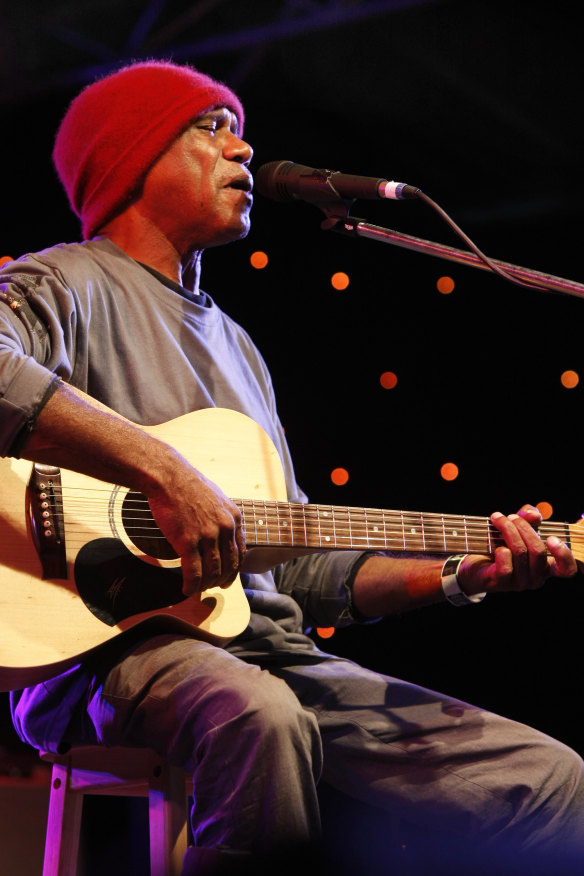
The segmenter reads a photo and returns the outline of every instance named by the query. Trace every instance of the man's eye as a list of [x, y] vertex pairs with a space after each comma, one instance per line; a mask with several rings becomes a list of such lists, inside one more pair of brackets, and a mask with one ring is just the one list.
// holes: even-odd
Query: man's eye
[[217, 126], [216, 122], [208, 122], [210, 123], [197, 124], [197, 129], [202, 130], [208, 131], [213, 133], [217, 130]]

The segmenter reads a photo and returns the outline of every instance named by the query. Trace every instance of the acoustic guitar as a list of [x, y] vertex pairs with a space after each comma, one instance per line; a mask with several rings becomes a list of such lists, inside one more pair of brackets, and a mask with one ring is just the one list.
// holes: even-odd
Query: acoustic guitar
[[[155, 524], [145, 495], [67, 470], [9, 458], [0, 459], [0, 689], [9, 690], [37, 682], [58, 673], [94, 649], [140, 624], [155, 626], [162, 619], [175, 628], [220, 644], [233, 638], [245, 629], [251, 612], [239, 576], [228, 588], [212, 587], [186, 599], [182, 593], [180, 560]], [[140, 428], [177, 449], [190, 463], [234, 499], [242, 514], [248, 547], [308, 548], [314, 550], [380, 550], [437, 554], [468, 553], [491, 555], [502, 540], [488, 518], [286, 502], [284, 475], [277, 450], [266, 432], [250, 418], [230, 410], [210, 407], [157, 426]], [[577, 559], [584, 560], [584, 520], [573, 524], [546, 522], [539, 528], [542, 536], [556, 535], [570, 545]]]

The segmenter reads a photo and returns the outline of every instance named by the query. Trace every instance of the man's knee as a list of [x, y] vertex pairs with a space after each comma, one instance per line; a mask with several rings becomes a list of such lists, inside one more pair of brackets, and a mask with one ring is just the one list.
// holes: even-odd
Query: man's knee
[[575, 796], [581, 795], [584, 779], [584, 764], [580, 756], [574, 751], [556, 740], [543, 736], [540, 743], [527, 747], [525, 757], [527, 784], [532, 798], [538, 809], [545, 800], [553, 801], [555, 809], [570, 803]]
[[282, 745], [296, 747], [300, 745], [312, 750], [316, 748], [320, 753], [320, 735], [315, 715], [303, 707], [294, 694], [283, 681], [262, 671], [256, 680], [244, 690], [238, 690], [226, 696], [234, 697], [233, 710], [231, 721], [237, 728], [239, 733], [261, 740], [263, 745], [273, 747]]
[[212, 759], [216, 751], [228, 751], [250, 765], [256, 757], [270, 760], [287, 755], [311, 763], [315, 776], [320, 773], [322, 758], [320, 734], [314, 714], [303, 708], [298, 699], [286, 684], [266, 671], [240, 665], [235, 667], [232, 673], [226, 672], [222, 678], [214, 678], [203, 693], [200, 684], [189, 685], [185, 680], [186, 689], [180, 698], [185, 707], [182, 715], [180, 737], [184, 746], [194, 743], [194, 763], [200, 765], [205, 757]]

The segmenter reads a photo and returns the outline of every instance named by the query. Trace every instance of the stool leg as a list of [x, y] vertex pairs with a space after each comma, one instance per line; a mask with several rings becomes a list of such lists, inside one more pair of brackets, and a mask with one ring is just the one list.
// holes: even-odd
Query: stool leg
[[76, 873], [82, 812], [83, 794], [73, 792], [70, 786], [71, 767], [69, 763], [65, 764], [54, 763], [52, 771], [52, 777], [43, 868], [43, 876], [72, 876]]
[[182, 769], [172, 767], [167, 764], [160, 764], [155, 767], [149, 783], [149, 809], [150, 843], [151, 876], [180, 876], [183, 860], [187, 845], [186, 796], [185, 775]]

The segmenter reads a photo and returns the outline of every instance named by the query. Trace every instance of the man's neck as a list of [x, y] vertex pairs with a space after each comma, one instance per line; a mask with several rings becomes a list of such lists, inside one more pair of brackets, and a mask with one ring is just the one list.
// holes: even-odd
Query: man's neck
[[101, 229], [99, 233], [113, 242], [129, 256], [135, 260], [153, 268], [176, 283], [183, 286], [183, 272], [188, 274], [189, 289], [195, 294], [199, 294], [202, 251], [191, 252], [183, 256], [155, 226], [146, 226], [134, 215], [130, 209], [114, 219]]

